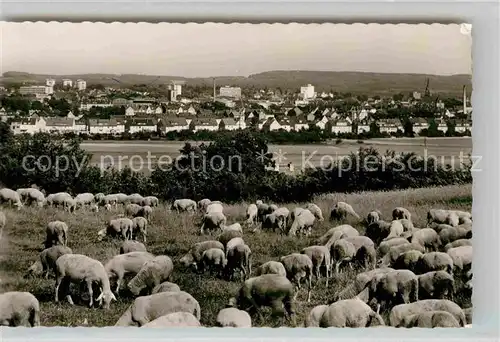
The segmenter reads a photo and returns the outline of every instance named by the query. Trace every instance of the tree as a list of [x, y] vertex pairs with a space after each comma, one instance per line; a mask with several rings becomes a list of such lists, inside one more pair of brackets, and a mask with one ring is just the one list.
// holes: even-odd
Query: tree
[[414, 137], [413, 126], [412, 122], [408, 119], [404, 121], [404, 135], [410, 137]]

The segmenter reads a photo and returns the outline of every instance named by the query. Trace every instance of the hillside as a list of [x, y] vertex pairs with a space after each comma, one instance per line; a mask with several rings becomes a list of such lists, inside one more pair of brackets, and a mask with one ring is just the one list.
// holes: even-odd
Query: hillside
[[[218, 85], [229, 85], [245, 87], [252, 86], [258, 88], [278, 88], [296, 91], [301, 86], [309, 83], [315, 85], [317, 91], [333, 91], [371, 94], [392, 94], [400, 92], [424, 91], [427, 77], [429, 79], [431, 92], [456, 96], [461, 94], [463, 85], [467, 85], [468, 92], [471, 92], [472, 75], [463, 75], [441, 76], [437, 75], [382, 73], [354, 72], [310, 71], [268, 71], [244, 77], [240, 76], [226, 76], [216, 77]], [[186, 85], [211, 86], [213, 82], [212, 78], [190, 78], [171, 76], [162, 76], [131, 74], [116, 75], [112, 74], [93, 74], [53, 75], [33, 74], [22, 72], [5, 72], [0, 79], [0, 84], [19, 83], [43, 83], [49, 76], [59, 82], [64, 78], [69, 78], [75, 80], [79, 78], [85, 79], [89, 85], [98, 83], [109, 86], [129, 86], [135, 84], [167, 84], [174, 80], [185, 81]]]

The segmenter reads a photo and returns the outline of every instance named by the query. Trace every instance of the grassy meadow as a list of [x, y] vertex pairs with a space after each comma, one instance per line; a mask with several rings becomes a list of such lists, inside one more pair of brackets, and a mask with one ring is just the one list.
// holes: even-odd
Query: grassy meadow
[[[54, 303], [55, 278], [25, 278], [26, 270], [37, 259], [45, 237], [45, 229], [48, 222], [55, 220], [64, 220], [69, 226], [69, 246], [74, 253], [83, 254], [99, 260], [103, 263], [118, 253], [122, 241], [107, 239], [97, 242], [97, 231], [104, 227], [106, 221], [123, 212], [121, 207], [118, 211], [93, 213], [81, 211], [71, 214], [55, 209], [23, 208], [20, 212], [5, 208], [7, 221], [0, 247], [0, 291], [29, 291], [37, 297], [41, 305], [41, 325], [46, 326], [79, 326], [87, 319], [89, 326], [109, 326], [114, 324], [132, 301], [133, 297], [123, 286], [118, 301], [112, 303], [108, 313], [98, 308], [89, 308], [79, 299], [77, 286], [73, 285], [71, 291], [75, 306], [70, 306], [63, 298], [59, 304]], [[330, 209], [337, 201], [347, 201], [363, 217], [373, 209], [381, 210], [384, 219], [389, 220], [394, 207], [403, 206], [409, 209], [416, 227], [425, 227], [426, 213], [431, 208], [445, 208], [471, 211], [472, 201], [471, 185], [384, 192], [364, 192], [352, 194], [330, 194], [317, 197], [314, 201], [323, 211], [325, 221], [316, 223], [311, 238], [289, 238], [270, 232], [252, 233], [250, 228], [244, 227], [244, 240], [251, 247], [253, 262], [252, 269], [269, 260], [278, 260], [282, 256], [299, 251], [304, 247], [316, 244], [316, 239], [336, 224], [328, 221]], [[201, 322], [205, 327], [214, 325], [217, 314], [242, 285], [239, 280], [228, 282], [207, 274], [199, 275], [181, 267], [178, 261], [195, 242], [217, 238], [208, 235], [198, 236], [200, 215], [170, 213], [168, 204], [161, 204], [154, 211], [148, 230], [147, 250], [151, 253], [168, 255], [173, 259], [175, 267], [170, 280], [197, 299], [201, 307]], [[351, 283], [355, 275], [353, 270], [333, 276], [329, 288], [325, 288], [324, 278], [318, 285], [314, 277], [311, 303], [305, 303], [306, 293], [304, 289], [299, 293], [296, 304], [297, 323], [301, 324], [309, 310], [316, 305], [329, 303], [333, 297]], [[229, 223], [244, 221], [247, 202], [224, 207]], [[276, 327], [282, 325], [282, 319], [270, 318], [270, 310], [265, 310], [265, 323], [253, 316], [253, 325]], [[457, 303], [464, 308], [471, 307], [470, 298], [456, 297]], [[362, 232], [364, 228], [361, 223], [348, 219], [345, 223], [351, 224]], [[303, 203], [283, 204], [291, 209]], [[387, 318], [387, 312], [382, 315]]]

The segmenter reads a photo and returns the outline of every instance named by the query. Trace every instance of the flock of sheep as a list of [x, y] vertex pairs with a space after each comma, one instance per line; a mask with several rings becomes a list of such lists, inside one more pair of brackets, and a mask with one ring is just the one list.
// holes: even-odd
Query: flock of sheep
[[[427, 215], [427, 228], [414, 227], [411, 214], [407, 209], [399, 207], [392, 210], [392, 221], [383, 221], [381, 212], [374, 210], [363, 220], [348, 203], [338, 202], [331, 210], [329, 220], [340, 223], [350, 217], [366, 225], [365, 236], [349, 224], [340, 224], [330, 229], [311, 246], [282, 257], [277, 261], [267, 261], [252, 270], [252, 250], [244, 241], [244, 230], [256, 234], [263, 229], [298, 238], [310, 235], [317, 222], [324, 221], [322, 210], [313, 202], [293, 210], [260, 201], [248, 206], [245, 222], [228, 225], [223, 203], [206, 199], [196, 202], [190, 199], [178, 199], [171, 204], [170, 211], [201, 216], [199, 235], [218, 234], [194, 245], [179, 261], [179, 267], [191, 268], [195, 272], [202, 273], [208, 270], [229, 281], [242, 281], [240, 289], [219, 312], [216, 319], [217, 325], [223, 327], [250, 327], [257, 317], [263, 320], [261, 307], [271, 307], [274, 313], [281, 313], [293, 326], [318, 327], [365, 327], [389, 325], [395, 327], [468, 327], [471, 323], [471, 308], [462, 308], [453, 301], [456, 294], [470, 296], [472, 289], [472, 218], [470, 213], [456, 210], [430, 209]], [[74, 197], [66, 193], [45, 195], [35, 188], [13, 190], [5, 188], [0, 190], [0, 204], [6, 203], [19, 209], [29, 205], [61, 207], [71, 212], [83, 208], [94, 211], [109, 210], [123, 206], [124, 214], [109, 221], [96, 235], [98, 241], [108, 238], [124, 239], [119, 253], [104, 263], [82, 254], [74, 254], [67, 245], [71, 232], [65, 222], [53, 221], [46, 226], [45, 248], [27, 271], [31, 276], [55, 276], [54, 299], [57, 303], [62, 295], [73, 306], [69, 283], [80, 286], [82, 297], [88, 293], [88, 306], [96, 304], [107, 310], [119, 294], [126, 275], [132, 275], [126, 286], [136, 298], [118, 320], [115, 326], [162, 327], [200, 327], [200, 305], [192, 295], [168, 280], [174, 271], [174, 264], [170, 256], [150, 254], [147, 250], [147, 230], [153, 211], [158, 210], [159, 200], [152, 196], [144, 197], [138, 194], [80, 194]], [[40, 304], [31, 292], [12, 292], [0, 293], [0, 326], [40, 326]], [[336, 294], [329, 302], [312, 308], [303, 322], [296, 322], [297, 295], [304, 290], [307, 303], [311, 300], [314, 277], [316, 284], [324, 280], [326, 288], [336, 274], [343, 272], [347, 269], [357, 270], [357, 274], [352, 284]], [[0, 210], [0, 229], [7, 225], [5, 214]], [[385, 321], [380, 314], [381, 307], [390, 314]]]

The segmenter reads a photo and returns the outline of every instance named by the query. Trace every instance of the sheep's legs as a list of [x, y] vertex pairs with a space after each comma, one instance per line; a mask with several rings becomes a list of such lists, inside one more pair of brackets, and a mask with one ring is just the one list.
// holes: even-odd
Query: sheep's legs
[[93, 295], [92, 282], [91, 280], [87, 280], [87, 283], [89, 295], [90, 298], [89, 307], [92, 307], [93, 305]]
[[58, 276], [56, 280], [55, 293], [55, 302], [57, 303], [59, 301], [58, 296], [59, 289], [63, 278]]

